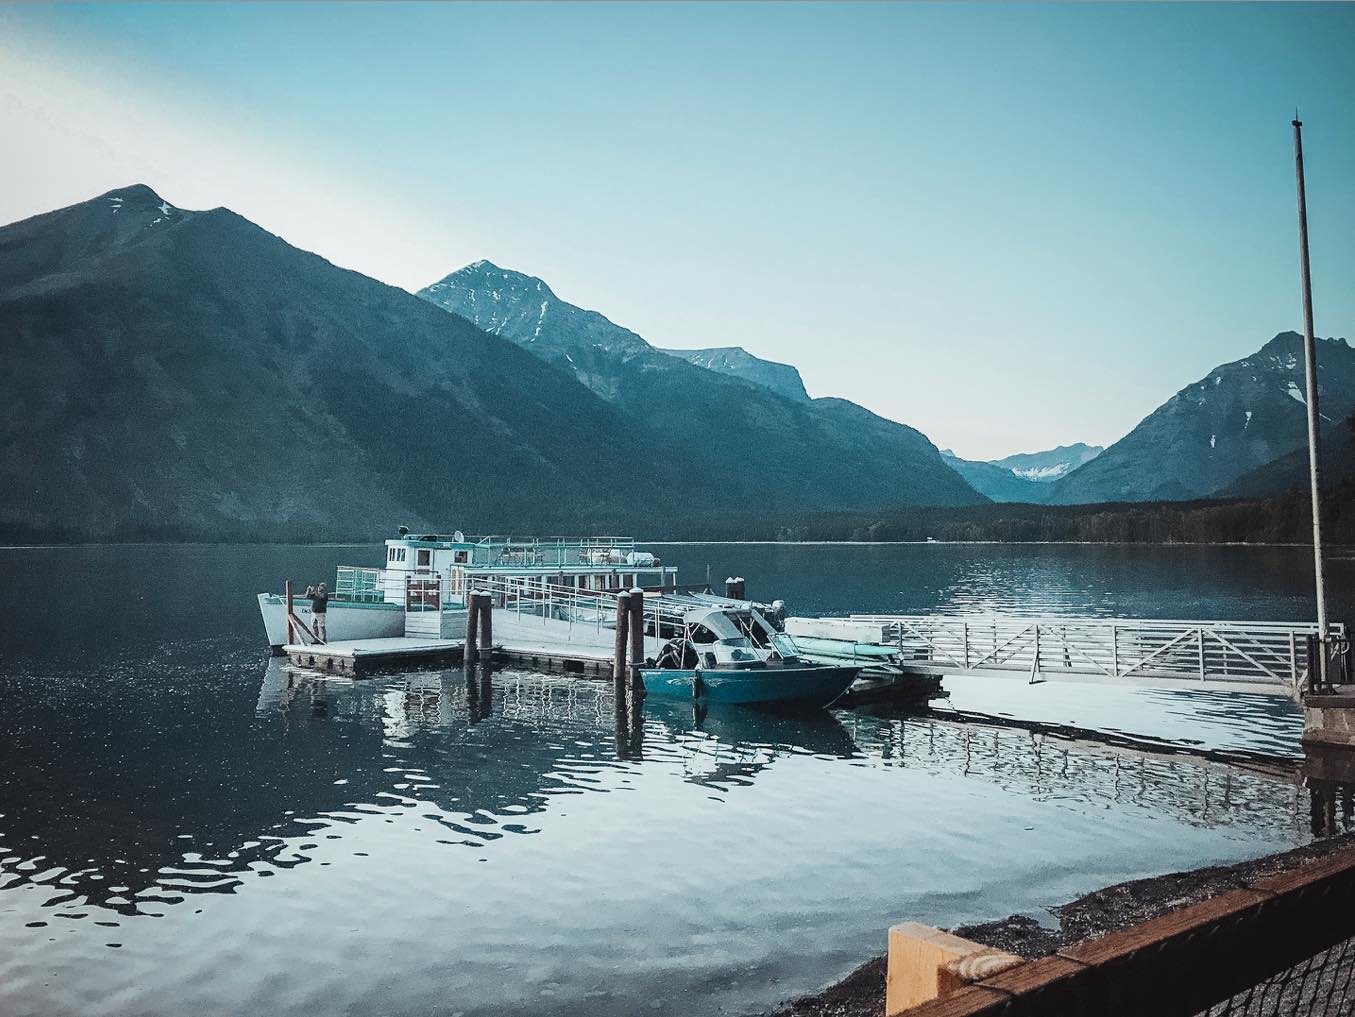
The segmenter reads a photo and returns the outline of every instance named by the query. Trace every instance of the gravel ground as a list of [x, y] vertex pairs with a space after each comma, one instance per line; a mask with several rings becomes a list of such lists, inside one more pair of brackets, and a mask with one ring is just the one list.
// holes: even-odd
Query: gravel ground
[[[1230, 866], [1211, 867], [1118, 884], [1087, 895], [1052, 910], [1059, 923], [1056, 929], [1045, 928], [1029, 917], [1019, 916], [950, 930], [959, 936], [1032, 959], [1044, 956], [1073, 943], [1146, 921], [1169, 911], [1244, 886], [1251, 881], [1295, 868], [1303, 863], [1355, 845], [1355, 834], [1323, 840], [1297, 849]], [[772, 1012], [768, 1017], [881, 1017], [884, 1008], [886, 957], [878, 955], [820, 993], [797, 999]]]

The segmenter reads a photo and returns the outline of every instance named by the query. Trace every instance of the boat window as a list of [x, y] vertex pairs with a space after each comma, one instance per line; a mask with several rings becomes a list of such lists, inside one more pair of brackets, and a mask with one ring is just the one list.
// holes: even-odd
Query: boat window
[[751, 648], [752, 643], [747, 637], [731, 637], [720, 640], [721, 645], [730, 647]]
[[768, 643], [767, 635], [753, 618], [751, 614], [741, 614], [733, 618], [736, 626], [749, 637], [753, 645], [767, 649]]
[[392, 547], [393, 548], [388, 548], [388, 561], [394, 561], [396, 556], [396, 549]]
[[468, 562], [468, 552], [465, 550], [459, 550], [454, 553], [454, 562], [458, 564], [463, 564]]
[[779, 655], [784, 658], [798, 657], [799, 653], [798, 647], [790, 635], [778, 632], [771, 635], [771, 642]]
[[396, 560], [401, 562], [405, 561], [406, 557], [406, 548], [398, 548], [397, 551], [397, 556]]
[[699, 624], [690, 625], [690, 637], [692, 641], [696, 643], [707, 644], [716, 642], [716, 636], [710, 629], [703, 625]]
[[418, 549], [417, 565], [420, 567], [427, 567], [430, 563], [431, 551], [428, 549]]

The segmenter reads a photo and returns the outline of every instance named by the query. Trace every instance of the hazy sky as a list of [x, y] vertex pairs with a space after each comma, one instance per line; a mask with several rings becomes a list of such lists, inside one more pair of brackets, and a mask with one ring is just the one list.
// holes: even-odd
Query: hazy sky
[[840, 395], [920, 428], [938, 444], [981, 459], [1078, 440], [1112, 442], [1177, 389], [1300, 322], [1290, 118], [1297, 103], [1305, 120], [1317, 332], [1355, 337], [1355, 5], [1052, 6], [912, 5], [285, 6], [281, 5], [0, 6], [0, 221], [8, 222], [139, 181], [187, 209], [227, 205], [300, 247], [410, 290], [480, 257], [544, 277], [562, 298], [599, 310], [660, 346], [736, 345], [799, 366], [812, 395]]

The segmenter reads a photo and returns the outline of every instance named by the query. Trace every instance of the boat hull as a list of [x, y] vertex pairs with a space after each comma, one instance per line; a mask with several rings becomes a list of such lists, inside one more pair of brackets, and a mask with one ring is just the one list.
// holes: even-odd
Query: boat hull
[[860, 668], [856, 666], [815, 665], [729, 670], [641, 669], [646, 694], [671, 698], [740, 704], [801, 703], [826, 706], [841, 696], [855, 681]]
[[[346, 603], [330, 599], [326, 616], [327, 641], [332, 642], [400, 636], [404, 634], [404, 612], [401, 605], [384, 603]], [[275, 654], [279, 654], [288, 641], [285, 599], [277, 594], [264, 594], [258, 596], [259, 606], [270, 646]], [[294, 610], [298, 618], [310, 628], [313, 624], [313, 616], [309, 598], [294, 597]], [[298, 633], [298, 639], [305, 637]]]

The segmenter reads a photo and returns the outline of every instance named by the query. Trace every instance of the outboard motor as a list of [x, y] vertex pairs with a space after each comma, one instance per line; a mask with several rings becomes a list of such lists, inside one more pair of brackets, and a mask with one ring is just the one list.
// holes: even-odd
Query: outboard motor
[[784, 631], [786, 614], [786, 606], [784, 600], [780, 599], [776, 599], [771, 603], [770, 607], [763, 615], [771, 625], [778, 631]]

